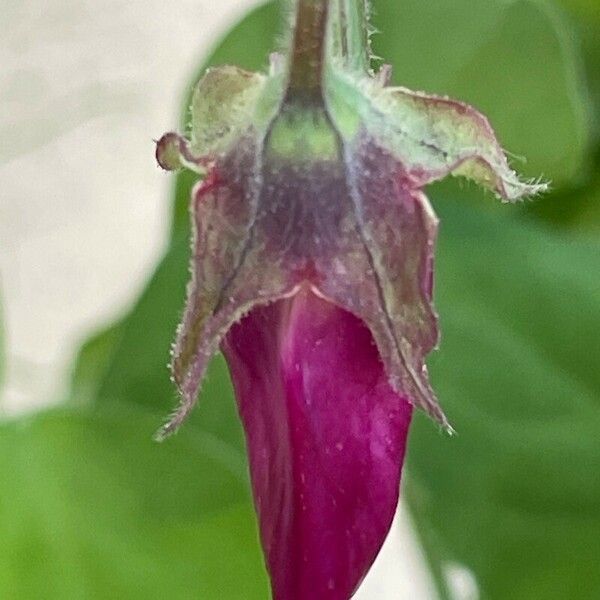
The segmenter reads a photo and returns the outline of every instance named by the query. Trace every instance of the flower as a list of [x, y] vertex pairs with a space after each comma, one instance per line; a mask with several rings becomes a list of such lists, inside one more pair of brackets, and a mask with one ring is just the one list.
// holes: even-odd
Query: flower
[[192, 273], [186, 309], [173, 351], [172, 373], [183, 398], [180, 406], [158, 436], [162, 438], [176, 430], [193, 408], [207, 363], [221, 347], [228, 362], [246, 435], [254, 496], [262, 539], [275, 600], [344, 600], [350, 597], [374, 560], [389, 529], [397, 505], [401, 470], [413, 405], [423, 409], [447, 430], [452, 430], [429, 384], [424, 359], [438, 341], [437, 319], [432, 305], [433, 258], [437, 219], [421, 188], [449, 174], [467, 176], [509, 202], [544, 189], [542, 184], [521, 182], [510, 168], [486, 118], [464, 103], [389, 86], [390, 68], [370, 71], [364, 0], [297, 0], [288, 56], [272, 55], [269, 73], [250, 73], [231, 66], [209, 69], [194, 91], [190, 140], [175, 133], [165, 134], [157, 144], [157, 162], [166, 169], [190, 168], [203, 176], [192, 193], [191, 212], [194, 227]]

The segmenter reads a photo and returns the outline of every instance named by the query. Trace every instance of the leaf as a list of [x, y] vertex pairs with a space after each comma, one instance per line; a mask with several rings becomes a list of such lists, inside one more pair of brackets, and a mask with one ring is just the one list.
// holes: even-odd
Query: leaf
[[188, 429], [164, 446], [150, 441], [157, 416], [129, 407], [113, 405], [111, 411], [93, 412], [55, 411], [36, 416], [24, 423], [4, 424], [0, 429], [0, 470], [3, 486], [0, 502], [0, 598], [22, 600], [44, 598], [78, 599], [85, 598], [170, 599], [209, 598], [238, 599], [241, 592], [244, 598], [261, 599], [267, 597], [268, 589], [246, 485], [244, 460], [210, 436]]
[[375, 2], [375, 24], [383, 33], [373, 39], [376, 53], [394, 66], [396, 82], [409, 88], [448, 95], [472, 104], [489, 118], [505, 148], [516, 155], [526, 157], [528, 163], [519, 166], [519, 171], [532, 177], [542, 175], [558, 187], [578, 176], [586, 162], [588, 147], [588, 120], [586, 87], [579, 77], [578, 58], [569, 39], [573, 33], [546, 3], [520, 0], [472, 2], [468, 0], [421, 2], [417, 0], [401, 2]]
[[[102, 405], [114, 399], [124, 398], [130, 403], [159, 410], [162, 415], [155, 424], [156, 430], [178, 403], [175, 388], [170, 379], [167, 364], [169, 353], [185, 297], [185, 287], [188, 277], [188, 241], [180, 238], [172, 246], [158, 268], [149, 285], [129, 316], [121, 326], [118, 341], [114, 346], [106, 367], [102, 371], [102, 378], [97, 384], [96, 403]], [[190, 425], [216, 436], [232, 447], [240, 456], [244, 456], [243, 438], [228, 373], [223, 358], [219, 355], [210, 364], [206, 379], [207, 383], [202, 399], [202, 408], [194, 412]]]
[[[567, 232], [590, 233], [600, 231], [600, 169], [596, 175], [591, 178], [587, 185], [559, 191], [546, 197], [543, 202], [535, 202], [522, 207], [523, 213], [542, 220], [556, 228], [560, 228]], [[595, 163], [600, 167], [600, 155]]]
[[87, 340], [80, 349], [71, 373], [71, 388], [70, 397], [79, 403], [84, 404], [90, 403], [97, 397], [99, 384], [103, 379], [107, 368], [122, 331], [121, 323], [117, 322], [96, 334]]
[[583, 50], [584, 66], [595, 107], [595, 121], [591, 124], [594, 134], [594, 139], [596, 146], [600, 141], [600, 4], [595, 0], [559, 0], [559, 2], [572, 19], [581, 39], [581, 45]]
[[443, 225], [438, 254], [437, 303], [443, 327], [441, 351], [430, 360], [433, 382], [459, 436], [449, 440], [439, 435], [424, 419], [416, 419], [410, 440], [406, 494], [431, 562], [438, 572], [451, 563], [463, 564], [476, 575], [483, 599], [529, 600], [533, 598], [585, 600], [600, 597], [600, 573], [596, 567], [600, 549], [600, 438], [600, 373], [596, 367], [600, 349], [600, 285], [597, 278], [600, 244], [583, 238], [567, 240], [535, 227], [466, 210], [446, 197], [437, 202]]

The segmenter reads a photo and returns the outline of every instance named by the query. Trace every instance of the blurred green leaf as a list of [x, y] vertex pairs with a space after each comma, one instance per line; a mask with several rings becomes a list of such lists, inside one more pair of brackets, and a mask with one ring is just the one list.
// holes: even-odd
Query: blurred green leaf
[[175, 389], [170, 379], [167, 367], [171, 343], [183, 308], [188, 277], [189, 244], [184, 235], [173, 242], [168, 252], [157, 268], [149, 284], [127, 318], [121, 324], [118, 338], [104, 370], [98, 389], [98, 398], [125, 398], [129, 401], [144, 406], [160, 406], [167, 411], [172, 408], [176, 400]]
[[472, 103], [488, 116], [506, 148], [512, 153], [527, 158], [525, 165], [515, 161], [519, 171], [533, 177], [542, 175], [558, 187], [577, 177], [585, 163], [588, 149], [587, 102], [578, 67], [578, 58], [570, 41], [573, 33], [564, 21], [556, 16], [548, 3], [523, 0], [496, 1], [438, 0], [424, 3], [418, 0], [399, 2], [375, 2], [375, 22], [382, 34], [374, 38], [376, 53], [394, 65], [396, 82], [408, 87], [449, 95]]
[[596, 174], [592, 176], [586, 185], [563, 190], [552, 194], [540, 201], [524, 205], [519, 210], [524, 214], [536, 217], [553, 226], [562, 228], [566, 232], [574, 232], [585, 233], [600, 232], [600, 154], [596, 162], [598, 170]]
[[241, 597], [262, 600], [269, 594], [246, 484], [244, 459], [217, 439], [189, 428], [163, 446], [150, 441], [157, 417], [142, 410], [115, 404], [101, 412], [54, 411], [22, 422], [0, 426], [0, 471], [3, 485], [0, 500], [0, 597], [7, 600], [38, 600], [43, 597], [69, 600], [118, 598], [137, 599], [166, 599], [213, 598], [237, 600]]
[[437, 572], [457, 562], [474, 571], [483, 599], [532, 600], [591, 600], [600, 597], [600, 477], [600, 374], [597, 363], [600, 352], [600, 282], [598, 275], [600, 244], [586, 239], [569, 239], [551, 235], [548, 231], [464, 208], [460, 199], [452, 202], [447, 196], [436, 204], [443, 220], [438, 255], [436, 299], [443, 329], [442, 349], [429, 360], [433, 382], [458, 435], [450, 439], [440, 435], [424, 417], [416, 418], [409, 445], [408, 474], [404, 489], [428, 554]]
[[[119, 328], [118, 337], [108, 360], [104, 356], [101, 380], [96, 383], [96, 399], [100, 405], [121, 398], [139, 406], [157, 409], [163, 414], [155, 423], [156, 430], [179, 401], [167, 367], [169, 352], [184, 303], [186, 285], [188, 278], [189, 244], [187, 238], [179, 237], [173, 244], [156, 271], [149, 285], [128, 317]], [[237, 414], [235, 401], [225, 362], [220, 355], [211, 362], [206, 378], [199, 409], [195, 411], [187, 426], [199, 428], [218, 437], [244, 456], [244, 447], [242, 431]]]
[[120, 338], [123, 329], [119, 321], [113, 325], [89, 338], [80, 349], [73, 367], [71, 377], [71, 394], [72, 400], [82, 404], [90, 403], [97, 398], [100, 384], [103, 380], [116, 346]]
[[580, 36], [584, 55], [584, 64], [594, 103], [595, 115], [594, 125], [595, 145], [600, 144], [600, 3], [596, 0], [558, 0], [573, 20]]
[[593, 185], [592, 185], [580, 194], [580, 208], [570, 224], [575, 228], [582, 231], [587, 231], [596, 233], [600, 232], [600, 177], [597, 177]]

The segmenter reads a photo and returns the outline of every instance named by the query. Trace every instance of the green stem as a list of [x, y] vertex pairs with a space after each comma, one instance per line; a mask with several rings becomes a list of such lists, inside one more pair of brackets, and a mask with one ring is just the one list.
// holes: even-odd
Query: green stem
[[287, 100], [303, 100], [318, 102], [322, 100], [322, 84], [324, 69], [328, 14], [329, 10], [330, 0], [298, 0], [296, 4], [296, 17], [292, 45], [290, 69], [287, 96]]
[[367, 0], [295, 0], [295, 24], [291, 46], [287, 100], [320, 103], [323, 99], [323, 81], [328, 63], [339, 61], [349, 70], [365, 73], [370, 73], [370, 60]]
[[341, 57], [347, 68], [351, 70], [366, 73], [370, 72], [369, 24], [368, 19], [368, 0], [336, 0], [338, 14], [333, 24], [336, 32], [332, 41], [330, 53], [334, 56]]

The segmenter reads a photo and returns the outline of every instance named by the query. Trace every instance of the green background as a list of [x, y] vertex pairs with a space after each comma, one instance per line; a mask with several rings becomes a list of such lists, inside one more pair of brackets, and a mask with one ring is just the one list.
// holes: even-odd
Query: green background
[[[414, 419], [402, 488], [442, 598], [451, 598], [445, 575], [448, 565], [459, 564], [474, 572], [482, 600], [595, 600], [600, 598], [600, 259], [600, 4], [595, 0], [479, 0], [375, 0], [375, 53], [394, 65], [395, 83], [467, 100], [488, 115], [519, 172], [551, 180], [553, 192], [538, 200], [515, 206], [499, 205], [488, 195], [460, 181], [445, 182], [427, 190], [441, 219], [435, 296], [443, 333], [441, 348], [429, 360], [433, 384], [459, 435], [448, 439], [421, 414]], [[0, 599], [156, 598], [259, 599], [269, 597], [248, 486], [243, 438], [224, 361], [218, 356], [211, 365], [198, 410], [176, 438], [158, 446], [150, 438], [177, 400], [165, 364], [183, 302], [188, 271], [188, 197], [193, 175], [181, 174], [174, 185], [172, 243], [138, 301], [122, 319], [89, 339], [73, 368], [71, 394], [60, 407], [0, 425]], [[207, 62], [263, 68], [281, 22], [274, 4], [256, 10], [223, 40]]]

